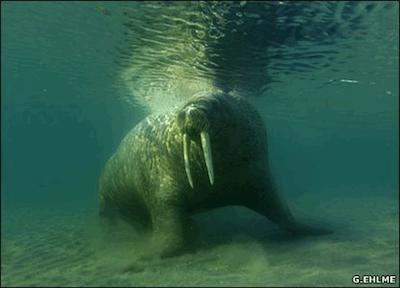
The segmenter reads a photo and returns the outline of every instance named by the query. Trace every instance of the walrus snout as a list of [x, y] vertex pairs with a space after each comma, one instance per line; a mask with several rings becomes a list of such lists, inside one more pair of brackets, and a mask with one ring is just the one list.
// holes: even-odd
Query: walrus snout
[[206, 110], [206, 106], [191, 104], [181, 109], [178, 114], [177, 119], [177, 123], [180, 130], [182, 134], [187, 134], [192, 140], [197, 142], [200, 138], [199, 138], [201, 131], [209, 131], [210, 124]]
[[190, 104], [177, 113], [177, 123], [182, 135], [183, 149], [185, 169], [189, 184], [193, 189], [194, 187], [190, 169], [190, 142], [200, 139], [210, 182], [212, 185], [214, 182], [214, 172], [211, 149], [209, 132], [210, 124], [207, 113], [207, 108], [200, 104]]

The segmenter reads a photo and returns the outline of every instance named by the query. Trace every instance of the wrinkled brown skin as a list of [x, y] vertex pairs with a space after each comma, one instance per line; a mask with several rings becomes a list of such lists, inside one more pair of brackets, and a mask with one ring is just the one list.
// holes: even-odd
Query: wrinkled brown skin
[[[159, 247], [158, 254], [162, 257], [169, 257], [182, 253], [186, 244], [185, 226], [192, 215], [211, 209], [229, 205], [243, 205], [263, 215], [282, 229], [293, 234], [313, 234], [312, 230], [295, 222], [289, 210], [276, 192], [268, 167], [266, 130], [262, 119], [254, 106], [245, 98], [223, 94], [193, 98], [179, 108], [167, 114], [149, 116], [130, 131], [106, 165], [100, 177], [99, 186], [100, 216], [112, 223], [118, 216], [129, 221], [138, 229], [153, 229], [152, 242]], [[199, 136], [201, 128], [209, 131], [215, 176], [214, 185], [210, 184]], [[190, 153], [190, 166], [194, 188], [190, 187], [185, 170], [183, 152], [183, 132], [187, 132], [191, 140]], [[196, 112], [190, 121], [185, 121], [186, 109], [190, 105], [196, 106]]]

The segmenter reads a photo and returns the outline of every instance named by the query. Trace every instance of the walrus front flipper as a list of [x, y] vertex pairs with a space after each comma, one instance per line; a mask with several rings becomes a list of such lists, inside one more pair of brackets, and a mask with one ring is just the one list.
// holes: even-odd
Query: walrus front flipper
[[148, 259], [154, 256], [158, 256], [162, 258], [170, 257], [178, 255], [184, 252], [185, 245], [184, 228], [186, 223], [180, 209], [174, 205], [162, 203], [154, 205], [151, 216], [153, 229], [153, 235], [146, 251], [141, 251], [138, 256], [140, 260]]

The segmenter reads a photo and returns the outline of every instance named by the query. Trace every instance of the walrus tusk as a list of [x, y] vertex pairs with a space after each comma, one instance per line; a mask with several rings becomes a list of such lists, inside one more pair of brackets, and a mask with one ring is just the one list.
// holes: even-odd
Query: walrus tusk
[[[201, 132], [201, 141], [205, 160], [209, 178], [211, 184], [213, 185], [214, 181], [214, 175], [213, 162], [212, 158], [210, 141], [208, 132]], [[189, 183], [192, 189], [194, 189], [194, 187], [190, 169], [189, 157], [190, 153], [190, 144], [189, 139], [187, 133], [183, 134], [184, 161], [185, 169], [188, 180]]]
[[202, 131], [200, 135], [201, 136], [201, 140], [204, 156], [208, 172], [210, 182], [213, 186], [214, 180], [214, 173], [212, 156], [211, 152], [211, 148], [209, 134], [210, 133]]
[[190, 186], [194, 189], [193, 181], [191, 176], [189, 160], [190, 146], [189, 139], [188, 141], [188, 136], [185, 132], [185, 134], [183, 134], [183, 139], [184, 157], [184, 161], [186, 173]]

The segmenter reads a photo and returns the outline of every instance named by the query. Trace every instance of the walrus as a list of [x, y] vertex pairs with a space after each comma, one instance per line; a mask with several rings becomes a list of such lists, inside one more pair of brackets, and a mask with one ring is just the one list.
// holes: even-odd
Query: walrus
[[152, 243], [158, 247], [157, 254], [162, 257], [169, 257], [183, 253], [188, 243], [185, 228], [191, 216], [204, 211], [228, 205], [242, 205], [259, 213], [278, 225], [281, 229], [294, 235], [314, 234], [315, 230], [303, 224], [297, 223], [286, 205], [277, 192], [268, 166], [267, 137], [265, 125], [256, 108], [245, 98], [238, 95], [223, 93], [195, 96], [170, 112], [148, 116], [127, 134], [101, 173], [99, 185], [100, 218], [112, 223], [119, 217], [129, 220], [138, 230], [147, 229], [153, 230]]

